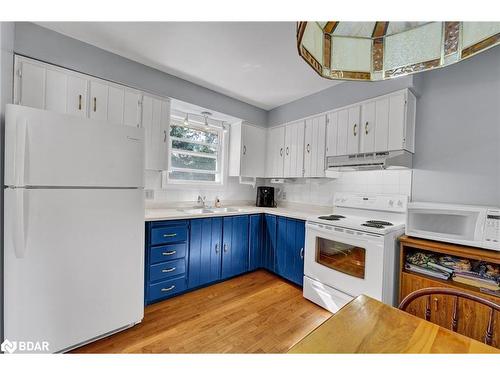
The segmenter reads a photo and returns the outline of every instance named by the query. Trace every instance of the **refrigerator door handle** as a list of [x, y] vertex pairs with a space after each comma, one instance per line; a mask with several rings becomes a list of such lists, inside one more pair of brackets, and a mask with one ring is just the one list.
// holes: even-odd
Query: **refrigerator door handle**
[[15, 199], [14, 222], [14, 236], [13, 240], [14, 244], [14, 250], [16, 258], [24, 258], [26, 250], [26, 241], [28, 230], [28, 219], [27, 221], [28, 213], [28, 193], [23, 189], [15, 189]]
[[15, 167], [14, 169], [15, 173], [15, 186], [24, 186], [24, 180], [26, 167], [27, 137], [27, 121], [25, 118], [19, 117], [16, 122], [16, 140], [15, 159], [14, 163]]

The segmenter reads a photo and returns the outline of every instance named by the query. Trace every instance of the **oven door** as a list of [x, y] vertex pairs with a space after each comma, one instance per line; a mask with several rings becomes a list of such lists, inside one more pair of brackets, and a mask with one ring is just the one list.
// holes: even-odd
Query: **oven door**
[[305, 263], [305, 275], [324, 284], [354, 297], [364, 294], [382, 301], [383, 277], [384, 237], [380, 235], [314, 223], [307, 223], [306, 230]]

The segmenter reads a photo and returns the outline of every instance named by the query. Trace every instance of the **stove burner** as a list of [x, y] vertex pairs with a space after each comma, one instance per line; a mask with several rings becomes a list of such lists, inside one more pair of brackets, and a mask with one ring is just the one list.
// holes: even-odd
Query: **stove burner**
[[374, 224], [384, 226], [392, 226], [393, 224], [389, 222], [385, 221], [373, 220], [369, 220], [365, 223], [372, 224]]
[[382, 229], [386, 228], [384, 226], [380, 224], [372, 223], [367, 222], [367, 223], [360, 224], [362, 225], [360, 226], [370, 227], [375, 228]]
[[329, 215], [327, 216], [321, 216], [317, 218], [319, 219], [332, 221], [336, 221], [339, 220], [343, 218], [345, 218], [345, 216], [339, 215]]

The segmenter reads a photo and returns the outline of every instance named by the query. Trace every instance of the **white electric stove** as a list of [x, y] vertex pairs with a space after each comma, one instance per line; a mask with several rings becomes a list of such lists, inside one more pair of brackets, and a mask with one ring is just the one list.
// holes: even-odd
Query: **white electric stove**
[[396, 303], [398, 237], [404, 233], [408, 197], [404, 195], [387, 195], [352, 193], [337, 193], [334, 198], [333, 214], [308, 218], [306, 225], [305, 261], [304, 272], [304, 297], [332, 312], [336, 312], [344, 305], [360, 294], [364, 294], [391, 305]]

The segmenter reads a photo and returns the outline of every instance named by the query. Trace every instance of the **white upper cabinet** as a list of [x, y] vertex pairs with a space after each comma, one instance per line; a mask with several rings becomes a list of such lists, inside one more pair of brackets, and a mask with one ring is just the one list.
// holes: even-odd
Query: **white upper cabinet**
[[414, 143], [416, 98], [408, 89], [400, 91], [367, 101], [357, 105], [337, 110], [328, 114], [328, 119], [326, 149], [326, 156], [334, 156], [351, 155], [362, 153], [384, 152], [398, 150], [405, 150], [414, 153]]
[[87, 117], [87, 102], [88, 84], [88, 80], [76, 75], [68, 75], [67, 84], [67, 106], [66, 113], [72, 115], [83, 117]]
[[94, 81], [90, 81], [90, 118], [94, 119], [108, 121], [108, 85], [100, 81], [96, 81], [92, 80]]
[[303, 150], [304, 156], [304, 177], [324, 177], [325, 173], [325, 159], [326, 125], [326, 115], [322, 115], [314, 118], [307, 119], [305, 123], [305, 145]]
[[229, 160], [229, 176], [255, 177], [262, 177], [265, 175], [266, 157], [266, 129], [244, 122], [239, 122], [231, 126], [230, 137]]
[[123, 120], [123, 124], [129, 126], [140, 127], [141, 119], [141, 100], [142, 96], [141, 92], [132, 89], [124, 88], [124, 97]]
[[145, 148], [146, 152], [145, 159], [145, 168], [149, 170], [155, 170], [162, 171], [167, 170], [168, 150], [168, 131], [170, 119], [170, 101], [162, 98], [144, 94], [142, 105], [142, 126], [145, 130]]
[[[124, 95], [125, 91], [123, 87], [109, 86], [108, 89], [107, 115], [108, 121], [115, 124], [124, 124]], [[138, 104], [136, 101], [135, 105], [137, 108]], [[137, 127], [137, 120], [135, 125]]]
[[68, 75], [60, 71], [51, 69], [47, 69], [46, 72], [45, 103], [45, 109], [56, 112], [66, 114], [67, 112], [67, 89]]
[[23, 61], [16, 65], [16, 81], [14, 93], [15, 95], [15, 102], [21, 105], [43, 109], [45, 108], [45, 92], [46, 72], [45, 68], [27, 61]]
[[284, 155], [283, 166], [283, 177], [293, 178], [303, 177], [303, 170], [304, 150], [303, 152], [304, 143], [305, 121], [299, 121], [286, 125], [285, 130]]
[[360, 118], [361, 106], [355, 106], [348, 109], [348, 116], [347, 139], [347, 154], [356, 154], [359, 152], [360, 138]]
[[282, 178], [284, 171], [284, 152], [285, 130], [285, 126], [281, 126], [277, 127], [274, 127], [268, 130], [267, 136], [266, 159], [266, 177], [271, 178]]

